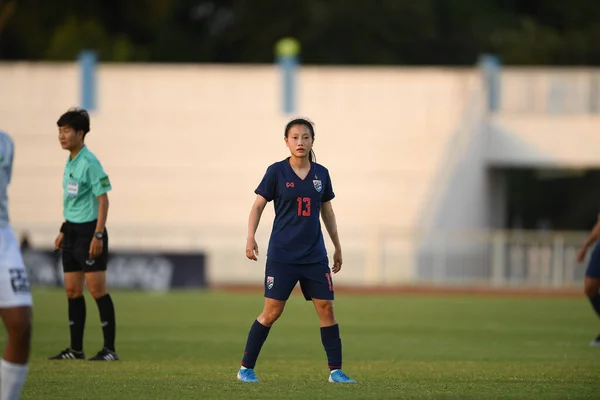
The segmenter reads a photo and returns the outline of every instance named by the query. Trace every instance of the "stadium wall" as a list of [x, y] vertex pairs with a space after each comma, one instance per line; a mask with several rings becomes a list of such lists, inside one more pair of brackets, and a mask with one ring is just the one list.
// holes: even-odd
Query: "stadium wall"
[[[279, 71], [273, 66], [169, 65], [100, 65], [98, 71], [98, 110], [92, 113], [92, 130], [86, 141], [102, 162], [113, 183], [109, 224], [114, 249], [157, 250], [201, 250], [207, 253], [207, 272], [210, 282], [244, 282], [261, 279], [262, 268], [248, 263], [243, 256], [247, 217], [256, 186], [268, 165], [287, 156], [282, 130], [292, 115], [280, 114]], [[409, 233], [418, 228], [422, 209], [451, 135], [459, 125], [474, 69], [415, 68], [364, 68], [304, 67], [299, 75], [298, 114], [309, 117], [316, 123], [316, 153], [319, 161], [330, 169], [336, 193], [335, 207], [345, 248], [346, 271], [338, 280], [353, 284], [376, 283], [384, 280], [407, 281], [413, 276], [415, 239], [409, 235], [401, 246], [393, 245], [402, 258], [390, 258], [385, 277], [378, 262], [381, 229], [400, 229]], [[78, 104], [78, 72], [76, 64], [45, 64], [9, 63], [0, 65], [0, 84], [9, 95], [0, 99], [0, 117], [4, 128], [14, 136], [17, 150], [13, 183], [10, 189], [12, 220], [18, 231], [30, 231], [34, 245], [49, 246], [61, 220], [61, 177], [66, 155], [57, 144], [55, 119], [70, 106]], [[259, 242], [264, 255], [273, 214], [270, 206], [260, 227]]]
[[[433, 255], [437, 279], [448, 281], [448, 261], [455, 252], [472, 255], [472, 266], [461, 272], [478, 271], [475, 277], [466, 275], [464, 281], [486, 282], [491, 277], [490, 248], [497, 244], [487, 229], [493, 227], [492, 211], [501, 207], [501, 184], [494, 184], [487, 170], [491, 156], [503, 158], [501, 151], [493, 154], [491, 120], [517, 112], [546, 125], [547, 115], [524, 107], [513, 109], [506, 99], [515, 96], [522, 75], [503, 80], [500, 114], [489, 115], [484, 104], [486, 92], [479, 68], [456, 69], [452, 68], [325, 67], [305, 66], [298, 77], [298, 115], [307, 116], [316, 123], [316, 152], [318, 160], [330, 169], [337, 197], [334, 202], [345, 250], [345, 269], [336, 282], [348, 285], [396, 285], [430, 279], [421, 272], [423, 250]], [[279, 70], [273, 66], [99, 64], [97, 110], [92, 113], [92, 130], [86, 141], [101, 160], [113, 183], [109, 224], [112, 248], [121, 251], [170, 252], [205, 252], [208, 283], [245, 283], [262, 281], [263, 266], [250, 263], [243, 256], [247, 217], [254, 189], [269, 164], [288, 156], [283, 141], [283, 126], [294, 115], [281, 115]], [[13, 182], [10, 189], [11, 217], [17, 232], [29, 231], [34, 246], [49, 248], [61, 220], [61, 177], [66, 156], [57, 143], [55, 121], [62, 112], [79, 102], [79, 70], [75, 63], [4, 63], [0, 65], [0, 84], [8, 95], [0, 98], [1, 128], [13, 134], [17, 151]], [[258, 243], [265, 254], [273, 211], [269, 206], [259, 230]], [[577, 116], [587, 124], [594, 116]]]

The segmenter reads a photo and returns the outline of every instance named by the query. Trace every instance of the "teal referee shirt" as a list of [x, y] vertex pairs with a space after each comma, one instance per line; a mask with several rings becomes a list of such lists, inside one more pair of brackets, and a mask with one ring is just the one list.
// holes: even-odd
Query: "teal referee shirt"
[[111, 190], [111, 184], [108, 177], [97, 158], [88, 150], [87, 146], [84, 145], [78, 154], [71, 160], [69, 155], [64, 171], [63, 182], [63, 211], [65, 220], [75, 223], [82, 223], [94, 221], [98, 218], [98, 202], [97, 197]]

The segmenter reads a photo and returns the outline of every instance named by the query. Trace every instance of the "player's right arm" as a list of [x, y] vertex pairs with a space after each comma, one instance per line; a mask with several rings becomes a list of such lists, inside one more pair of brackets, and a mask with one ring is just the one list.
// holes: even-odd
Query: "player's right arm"
[[587, 249], [596, 241], [600, 238], [600, 215], [599, 213], [597, 221], [595, 225], [578, 252], [577, 258], [578, 262], [583, 262]]
[[55, 250], [58, 250], [62, 248], [64, 238], [64, 234], [63, 231], [66, 221], [64, 221], [61, 226], [59, 233], [55, 240], [54, 244]]
[[246, 249], [246, 257], [251, 260], [257, 261], [257, 257], [259, 253], [258, 245], [255, 239], [255, 234], [257, 230], [260, 220], [261, 216], [266, 205], [267, 201], [263, 196], [257, 195], [256, 199], [251, 209], [249, 217], [248, 226], [248, 231]]

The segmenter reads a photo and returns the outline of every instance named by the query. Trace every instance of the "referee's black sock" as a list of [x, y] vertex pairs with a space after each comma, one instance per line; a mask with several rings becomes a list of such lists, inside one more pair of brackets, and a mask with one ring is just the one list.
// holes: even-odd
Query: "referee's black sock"
[[69, 319], [71, 343], [70, 348], [76, 351], [83, 351], [83, 338], [86, 316], [86, 306], [84, 297], [82, 295], [81, 297], [68, 299], [68, 315]]
[[335, 323], [335, 325], [327, 327], [320, 327], [322, 343], [326, 353], [328, 361], [329, 369], [333, 371], [342, 368], [342, 345], [340, 336], [339, 325]]
[[103, 332], [104, 340], [104, 347], [112, 351], [115, 351], [115, 333], [116, 329], [115, 322], [115, 315], [114, 306], [111, 298], [109, 294], [108, 294], [96, 299], [96, 300], [99, 311], [102, 328]]

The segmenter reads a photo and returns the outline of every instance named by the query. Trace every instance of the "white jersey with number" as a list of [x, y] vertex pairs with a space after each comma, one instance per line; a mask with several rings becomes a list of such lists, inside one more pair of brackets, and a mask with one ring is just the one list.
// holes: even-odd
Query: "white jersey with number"
[[7, 308], [32, 305], [32, 299], [26, 272], [18, 241], [12, 229], [9, 224], [8, 211], [8, 201], [7, 190], [11, 180], [14, 154], [14, 147], [13, 142], [9, 135], [0, 131], [0, 308]]

